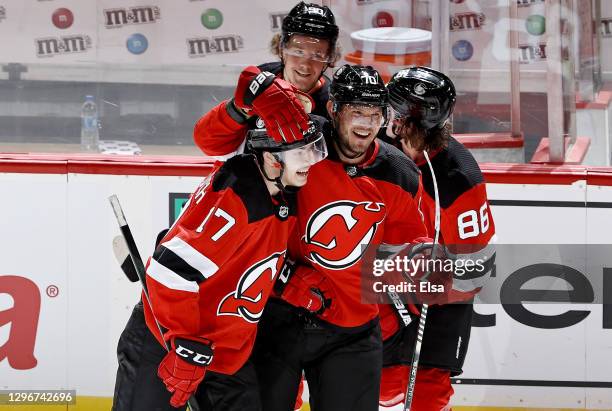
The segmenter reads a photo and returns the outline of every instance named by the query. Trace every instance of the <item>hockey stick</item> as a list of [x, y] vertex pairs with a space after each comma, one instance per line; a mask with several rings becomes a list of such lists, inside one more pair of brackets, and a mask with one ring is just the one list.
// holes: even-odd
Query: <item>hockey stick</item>
[[[151, 309], [156, 326], [161, 336], [163, 336], [163, 332], [159, 323], [155, 317], [149, 296], [148, 290], [145, 277], [145, 268], [136, 244], [116, 194], [109, 197], [110, 203], [117, 220], [121, 232], [135, 271], [141, 283], [147, 303]], [[187, 402], [189, 409], [193, 411], [200, 411], [199, 407], [193, 395]], [[165, 350], [169, 352], [170, 348], [164, 339]]]
[[[132, 262], [127, 244], [122, 235], [118, 235], [113, 240], [112, 248], [117, 261], [124, 275], [128, 278], [130, 282], [138, 282], [139, 278], [134, 265]], [[155, 247], [157, 247], [169, 229], [164, 229], [158, 234]]]
[[[428, 307], [428, 304], [422, 304], [417, 333], [417, 337], [415, 343], [411, 365], [409, 378], [404, 406], [404, 411], [410, 411], [413, 398], [420, 355], [424, 331], [426, 323]], [[434, 222], [435, 230], [435, 235], [433, 244], [434, 248], [432, 250], [431, 259], [435, 259], [435, 247], [438, 243], [440, 230], [440, 206], [437, 182], [432, 164], [426, 151], [423, 152], [432, 176], [435, 200], [435, 218]]]

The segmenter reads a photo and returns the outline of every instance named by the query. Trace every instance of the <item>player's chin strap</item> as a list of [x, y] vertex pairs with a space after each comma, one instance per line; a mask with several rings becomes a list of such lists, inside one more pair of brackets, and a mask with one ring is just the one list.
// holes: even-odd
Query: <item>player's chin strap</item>
[[[416, 338], [410, 370], [408, 385], [406, 392], [406, 397], [404, 405], [404, 411], [410, 411], [414, 394], [414, 390], [424, 331], [427, 316], [428, 304], [422, 304], [418, 327], [417, 338]], [[434, 222], [435, 230], [431, 260], [435, 259], [436, 246], [439, 240], [440, 226], [440, 206], [437, 182], [433, 167], [426, 151], [422, 151], [426, 160], [432, 176], [434, 190], [435, 208], [435, 218]]]
[[270, 177], [266, 172], [263, 166], [263, 155], [258, 156], [257, 164], [262, 174], [266, 180], [274, 183], [277, 187], [282, 192], [290, 194], [294, 194], [298, 192], [300, 187], [288, 185], [284, 185], [281, 179], [285, 171], [284, 162], [275, 156], [275, 160], [276, 159], [280, 165], [280, 175], [275, 178]]

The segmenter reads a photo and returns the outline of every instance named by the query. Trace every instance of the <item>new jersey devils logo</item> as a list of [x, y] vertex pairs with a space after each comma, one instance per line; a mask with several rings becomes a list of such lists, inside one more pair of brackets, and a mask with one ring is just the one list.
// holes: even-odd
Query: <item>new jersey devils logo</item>
[[314, 262], [329, 269], [338, 270], [346, 268], [356, 263], [361, 257], [366, 247], [374, 237], [378, 226], [384, 219], [386, 215], [384, 203], [356, 202], [346, 200], [330, 203], [320, 208], [312, 214], [307, 223], [303, 240], [308, 244], [309, 258]]
[[251, 266], [241, 277], [235, 290], [224, 297], [218, 306], [217, 315], [231, 315], [240, 317], [251, 323], [257, 323], [261, 316], [267, 299], [267, 295], [272, 287], [276, 277], [282, 266], [284, 252], [279, 253], [275, 253]]

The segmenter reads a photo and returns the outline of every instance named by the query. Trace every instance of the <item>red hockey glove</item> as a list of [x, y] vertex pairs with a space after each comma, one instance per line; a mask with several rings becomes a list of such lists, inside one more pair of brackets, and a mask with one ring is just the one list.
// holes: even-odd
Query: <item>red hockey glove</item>
[[291, 84], [266, 71], [262, 71], [254, 66], [250, 66], [243, 70], [240, 75], [234, 97], [234, 104], [239, 108], [247, 112], [252, 110], [254, 114], [260, 116], [270, 136], [277, 142], [293, 142], [303, 138], [303, 131], [307, 130], [309, 118], [298, 96], [305, 97], [312, 104], [311, 97], [299, 91]]
[[211, 344], [202, 340], [190, 339], [183, 337], [175, 337], [171, 342], [171, 350], [164, 358], [160, 364], [158, 370], [158, 376], [162, 379], [168, 391], [173, 393], [169, 403], [174, 407], [178, 408], [184, 405], [195, 391], [204, 377], [207, 365], [211, 363], [213, 356], [213, 352]]
[[305, 289], [299, 287], [292, 283], [289, 283], [282, 294], [282, 298], [294, 306], [303, 308], [310, 312], [317, 314], [322, 314], [326, 307], [325, 304], [325, 298], [323, 294], [319, 289], [306, 287]]
[[317, 271], [309, 267], [301, 266], [297, 266], [291, 261], [287, 259], [275, 286], [275, 291], [280, 295], [282, 299], [294, 306], [303, 308], [312, 313], [320, 315], [331, 305], [331, 299], [326, 296], [322, 288], [324, 277]]
[[408, 250], [407, 256], [415, 263], [411, 265], [412, 270], [408, 273], [404, 272], [404, 276], [415, 284], [415, 291], [416, 303], [420, 304], [424, 303], [429, 304], [444, 304], [448, 302], [448, 295], [452, 287], [452, 267], [446, 253], [444, 246], [439, 244], [434, 245], [432, 240], [428, 238], [417, 238], [412, 242], [411, 246]]
[[420, 314], [420, 306], [419, 306], [406, 302], [406, 297], [403, 297], [397, 293], [388, 293], [389, 300], [388, 303], [378, 305], [382, 337], [384, 341], [391, 337], [397, 332], [411, 324], [415, 320], [417, 321]]

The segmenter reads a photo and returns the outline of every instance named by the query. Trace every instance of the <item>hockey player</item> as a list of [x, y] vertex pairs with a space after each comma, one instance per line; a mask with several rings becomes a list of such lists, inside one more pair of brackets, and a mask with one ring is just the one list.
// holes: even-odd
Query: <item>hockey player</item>
[[[452, 289], [445, 297], [447, 303], [462, 302], [453, 304], [429, 306], [412, 405], [412, 409], [418, 411], [438, 411], [450, 408], [449, 402], [453, 392], [449, 378], [461, 374], [469, 342], [472, 314], [472, 297], [478, 292], [488, 276], [494, 259], [493, 247], [495, 228], [487, 198], [485, 183], [478, 165], [469, 151], [450, 134], [450, 125], [447, 121], [452, 113], [456, 95], [453, 83], [444, 74], [426, 67], [414, 67], [398, 71], [388, 83], [391, 104], [396, 116], [383, 138], [400, 148], [416, 162], [422, 174], [424, 190], [421, 206], [430, 235], [434, 233], [434, 179], [423, 154], [425, 150], [430, 157], [438, 187], [441, 211], [440, 240], [457, 261], [480, 260], [485, 268], [477, 276], [455, 272]], [[391, 406], [404, 402], [411, 360], [416, 336], [420, 306], [411, 306], [412, 320], [406, 327], [392, 305], [380, 305], [384, 346], [383, 370], [380, 405]]]
[[[232, 146], [232, 142], [224, 139], [214, 142], [204, 150], [211, 155], [227, 154], [237, 148], [248, 130], [266, 125], [270, 135], [276, 142], [291, 141], [305, 128], [308, 119], [302, 107], [304, 100], [296, 98], [296, 86], [311, 97], [306, 102], [315, 114], [327, 116], [325, 105], [328, 99], [329, 81], [322, 73], [334, 63], [339, 55], [336, 45], [338, 30], [333, 13], [328, 7], [299, 2], [283, 20], [282, 33], [272, 39], [272, 52], [280, 57], [280, 61], [249, 68], [242, 73], [234, 99], [225, 102], [213, 109], [209, 116], [203, 117], [195, 126], [194, 135], [197, 143], [207, 127], [220, 128], [231, 134], [235, 132], [238, 136], [238, 144], [227, 152], [224, 144]], [[140, 354], [136, 346], [143, 346], [145, 337], [148, 333], [144, 324], [142, 302], [136, 305], [118, 346], [118, 355], [120, 363], [115, 392], [115, 410], [129, 409], [133, 395], [139, 396], [130, 382], [139, 368], [133, 364]], [[125, 252], [120, 258], [122, 266], [130, 267], [129, 256]], [[165, 229], [158, 237], [156, 247], [164, 235]], [[299, 398], [296, 409], [302, 404]], [[259, 87], [251, 86], [256, 81]]]
[[[327, 152], [320, 126], [321, 118], [313, 118], [303, 136], [290, 143], [278, 143], [263, 130], [249, 131], [249, 154], [235, 156], [222, 165], [193, 193], [179, 218], [164, 237], [147, 264], [146, 279], [151, 306], [144, 304], [145, 327], [141, 308], [140, 315], [135, 311], [119, 342], [119, 361], [113, 410], [166, 410], [183, 409], [190, 396], [194, 394], [203, 411], [261, 410], [256, 376], [251, 363], [247, 361], [255, 339], [257, 323], [285, 258], [288, 239], [294, 225], [296, 212], [295, 195], [297, 189], [305, 185], [312, 166], [326, 157]], [[164, 342], [171, 347], [168, 353], [164, 348]]]
[[[259, 108], [258, 114], [263, 120], [274, 124], [266, 125], [269, 130], [282, 130], [271, 134], [278, 142], [300, 131], [296, 130], [306, 121], [296, 108], [296, 98], [288, 90], [287, 82], [310, 97], [306, 102], [313, 114], [327, 117], [326, 103], [329, 97], [329, 80], [323, 73], [327, 68], [332, 66], [339, 56], [336, 45], [339, 30], [332, 12], [328, 7], [300, 2], [288, 14], [283, 20], [281, 33], [272, 39], [272, 52], [280, 57], [280, 61], [249, 67], [241, 73], [234, 98], [219, 104], [197, 122], [194, 131], [194, 140], [199, 144], [204, 141], [200, 147], [207, 155], [216, 156], [226, 155], [237, 148], [242, 141], [247, 130], [255, 127], [258, 117], [254, 116], [243, 96], [249, 93], [246, 89], [254, 78], [265, 78], [261, 88], [266, 90], [267, 95], [261, 99], [261, 106], [265, 100], [268, 104]], [[222, 133], [217, 134], [206, 133], [209, 127], [221, 128]], [[227, 139], [229, 135], [237, 136], [237, 141]], [[217, 136], [222, 137], [217, 141], [213, 141]]]
[[[303, 369], [309, 385], [311, 407], [319, 411], [378, 410], [382, 350], [377, 305], [361, 302], [361, 268], [364, 249], [370, 244], [382, 243], [399, 244], [408, 243], [427, 234], [415, 201], [419, 188], [419, 176], [415, 164], [393, 146], [375, 139], [387, 116], [387, 91], [378, 72], [370, 67], [345, 65], [337, 70], [331, 83], [330, 100], [326, 105], [333, 126], [325, 133], [330, 151], [329, 157], [311, 171], [311, 179], [319, 183], [308, 183], [297, 195], [300, 206], [296, 233], [290, 242], [289, 254], [298, 264], [287, 272], [288, 282], [278, 292], [281, 298], [272, 298], [265, 310], [252, 360], [256, 367], [263, 406], [266, 411], [290, 410], [295, 400]], [[206, 153], [215, 152], [226, 154], [236, 149], [244, 138], [244, 130], [207, 127], [202, 134], [195, 134], [196, 142]]]
[[[235, 97], [217, 106], [207, 115], [202, 117], [194, 128], [194, 140], [206, 154], [213, 156], [226, 155], [237, 149], [239, 144], [243, 141], [246, 130], [255, 127], [259, 118], [241, 104], [241, 95], [245, 94], [244, 88], [262, 72], [271, 74], [286, 81], [308, 95], [311, 99], [305, 99], [310, 112], [324, 117], [328, 116], [326, 105], [329, 98], [329, 79], [323, 74], [327, 68], [333, 67], [340, 55], [337, 43], [339, 30], [332, 12], [328, 7], [310, 3], [301, 2], [294, 6], [283, 20], [281, 32], [273, 37], [270, 46], [272, 54], [278, 56], [280, 61], [247, 68], [241, 75]], [[289, 93], [276, 93], [278, 98], [287, 98], [287, 104], [270, 102], [269, 110], [259, 111], [262, 119], [275, 115], [282, 123], [285, 118], [289, 119], [289, 123], [279, 124], [280, 133], [272, 134], [278, 141], [282, 141], [280, 134], [290, 136], [299, 124], [300, 115], [291, 110], [295, 103], [295, 98], [291, 98]], [[211, 141], [218, 135], [205, 132], [212, 124], [221, 125], [224, 129], [218, 141]], [[298, 394], [295, 410], [301, 408], [301, 398]], [[229, 139], [230, 134], [236, 136], [237, 140]]]

